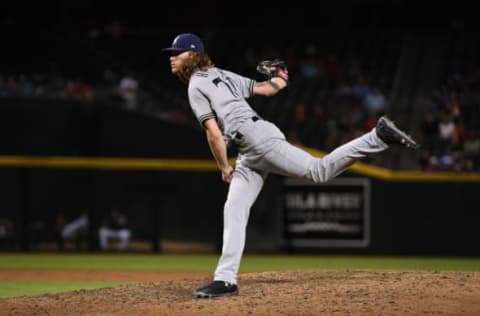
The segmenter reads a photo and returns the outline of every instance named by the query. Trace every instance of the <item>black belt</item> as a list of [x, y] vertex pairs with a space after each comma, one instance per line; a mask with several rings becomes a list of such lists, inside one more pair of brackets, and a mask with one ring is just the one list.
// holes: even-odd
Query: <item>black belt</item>
[[[243, 134], [239, 133], [241, 132], [236, 132], [235, 135], [235, 139], [241, 140], [243, 138]], [[257, 116], [253, 116], [252, 118], [251, 116], [251, 120], [254, 122], [258, 121], [259, 120], [261, 119]]]

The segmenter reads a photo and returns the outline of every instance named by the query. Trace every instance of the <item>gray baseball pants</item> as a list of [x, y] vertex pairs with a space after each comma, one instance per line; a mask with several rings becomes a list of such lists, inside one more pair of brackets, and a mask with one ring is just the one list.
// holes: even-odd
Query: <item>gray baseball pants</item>
[[224, 209], [223, 246], [221, 256], [214, 274], [214, 280], [221, 280], [236, 284], [238, 272], [244, 248], [246, 236], [246, 228], [251, 207], [259, 194], [269, 173], [310, 180], [316, 183], [326, 182], [340, 174], [358, 159], [387, 149], [388, 145], [377, 136], [375, 129], [337, 148], [327, 155], [321, 158], [317, 158], [287, 142], [283, 133], [273, 123], [263, 120], [254, 121], [249, 120], [240, 127], [238, 131], [244, 136], [239, 140], [235, 141], [239, 153], [232, 182], [231, 181]]

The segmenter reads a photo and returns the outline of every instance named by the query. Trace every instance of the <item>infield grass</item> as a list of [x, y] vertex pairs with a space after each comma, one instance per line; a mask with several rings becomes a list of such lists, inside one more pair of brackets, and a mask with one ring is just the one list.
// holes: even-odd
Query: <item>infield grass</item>
[[[0, 269], [25, 269], [32, 270], [39, 269], [62, 270], [100, 270], [123, 271], [161, 271], [192, 272], [212, 272], [218, 261], [219, 255], [187, 254], [178, 255], [166, 254], [43, 254], [27, 253], [29, 254], [6, 253], [0, 254]], [[304, 255], [251, 255], [247, 254], [242, 258], [241, 272], [258, 272], [278, 270], [303, 269], [384, 269], [407, 270], [440, 270], [463, 271], [480, 271], [480, 257], [433, 257], [383, 256], [370, 256]]]
[[[37, 270], [74, 270], [127, 271], [197, 272], [213, 272], [217, 263], [219, 255], [201, 255], [143, 254], [84, 254], [2, 253], [0, 257], [0, 270]], [[347, 269], [386, 270], [480, 271], [480, 258], [476, 257], [405, 257], [383, 256], [359, 256], [307, 255], [254, 255], [246, 254], [243, 258], [240, 273], [259, 272], [281, 270], [322, 269], [343, 270]], [[128, 283], [129, 282], [72, 282], [48, 281], [24, 281], [0, 280], [0, 298], [61, 292], [74, 290], [99, 288]]]

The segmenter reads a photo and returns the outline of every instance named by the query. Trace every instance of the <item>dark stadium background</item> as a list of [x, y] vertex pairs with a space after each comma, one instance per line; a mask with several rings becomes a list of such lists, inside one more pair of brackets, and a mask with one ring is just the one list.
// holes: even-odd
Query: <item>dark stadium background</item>
[[[345, 1], [259, 4], [254, 2], [211, 2], [177, 3], [80, 1], [51, 1], [47, 2], [11, 1], [0, 4], [0, 73], [5, 83], [10, 75], [19, 83], [22, 74], [43, 88], [35, 95], [2, 90], [0, 112], [0, 155], [19, 157], [99, 157], [173, 159], [211, 159], [202, 132], [189, 110], [184, 86], [170, 74], [167, 56], [161, 52], [179, 32], [194, 32], [201, 35], [216, 65], [258, 78], [254, 65], [258, 60], [277, 57], [286, 59], [291, 71], [292, 87], [272, 100], [258, 99], [251, 100], [263, 116], [276, 122], [287, 132], [294, 128], [295, 102], [314, 102], [322, 90], [328, 96], [334, 84], [328, 80], [309, 81], [302, 77], [300, 61], [308, 55], [306, 47], [313, 42], [318, 57], [324, 58], [334, 52], [341, 61], [357, 54], [363, 63], [363, 72], [383, 88], [390, 102], [386, 112], [422, 141], [428, 141], [422, 130], [423, 116], [439, 88], [456, 88], [458, 72], [465, 75], [468, 95], [462, 119], [474, 142], [480, 138], [480, 108], [477, 88], [480, 62], [480, 45], [476, 31], [479, 23], [473, 1], [442, 3], [415, 1]], [[5, 194], [0, 203], [0, 218], [6, 234], [0, 240], [0, 249], [24, 251], [57, 251], [58, 228], [56, 222], [60, 213], [70, 220], [87, 208], [92, 219], [86, 249], [97, 251], [96, 229], [103, 215], [113, 204], [126, 211], [134, 231], [134, 239], [152, 246], [146, 251], [162, 251], [162, 240], [205, 243], [219, 250], [221, 231], [221, 209], [226, 189], [216, 172], [112, 170], [31, 167], [19, 164], [0, 168], [0, 190]], [[417, 172], [413, 180], [387, 180], [349, 171], [344, 177], [364, 177], [372, 180], [371, 240], [367, 248], [307, 249], [314, 252], [323, 252], [479, 255], [477, 224], [480, 219], [475, 206], [478, 194], [479, 153], [473, 154], [473, 168], [437, 170], [422, 154], [393, 150], [365, 162], [387, 170]], [[247, 250], [264, 251], [284, 251], [281, 200], [284, 179], [272, 175], [252, 212]], [[114, 88], [125, 74], [134, 75], [140, 87], [138, 108], [125, 109]], [[66, 81], [85, 82], [93, 91], [93, 100], [64, 96]], [[319, 143], [306, 128], [297, 136], [302, 144], [326, 152], [352, 134], [331, 143]], [[325, 106], [325, 115], [341, 115], [349, 110], [349, 103], [337, 105]], [[433, 173], [447, 171], [447, 179], [433, 180], [427, 176]]]

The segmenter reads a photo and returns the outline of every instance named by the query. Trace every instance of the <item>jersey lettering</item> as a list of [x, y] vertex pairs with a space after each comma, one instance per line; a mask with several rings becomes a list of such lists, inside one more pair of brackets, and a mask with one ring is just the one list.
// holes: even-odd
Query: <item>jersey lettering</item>
[[232, 86], [233, 86], [233, 82], [232, 84], [230, 77], [229, 79], [227, 76], [226, 81], [221, 79], [220, 77], [217, 77], [212, 80], [213, 84], [218, 87], [218, 84], [221, 83], [225, 84], [226, 86], [234, 97], [238, 97], [238, 94], [237, 94]]

